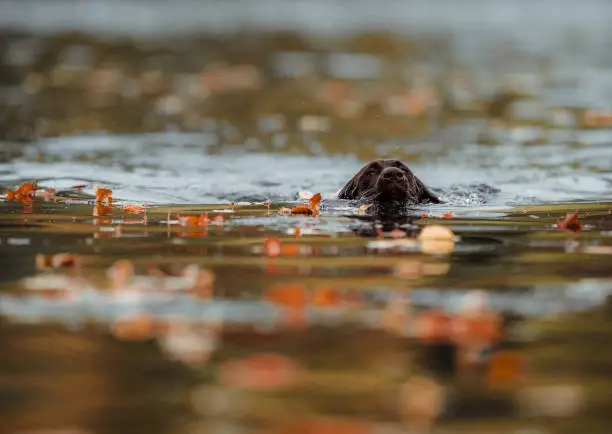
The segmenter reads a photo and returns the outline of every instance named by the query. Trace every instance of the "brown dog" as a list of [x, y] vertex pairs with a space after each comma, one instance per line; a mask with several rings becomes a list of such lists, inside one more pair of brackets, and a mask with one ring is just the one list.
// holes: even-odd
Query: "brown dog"
[[338, 199], [360, 200], [376, 204], [385, 205], [397, 204], [402, 205], [425, 203], [441, 203], [440, 199], [427, 188], [411, 171], [405, 164], [398, 160], [381, 160], [372, 161], [364, 166], [338, 193]]

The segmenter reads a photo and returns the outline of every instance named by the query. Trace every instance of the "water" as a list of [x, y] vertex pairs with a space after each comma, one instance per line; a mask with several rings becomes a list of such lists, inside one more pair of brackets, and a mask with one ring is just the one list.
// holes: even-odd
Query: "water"
[[[609, 264], [612, 253], [612, 136], [605, 98], [612, 89], [604, 54], [607, 6], [597, 2], [563, 4], [589, 50], [576, 51], [557, 2], [541, 1], [527, 7], [517, 2], [414, 4], [386, 9], [360, 1], [349, 20], [340, 3], [222, 2], [215, 14], [205, 14], [189, 2], [152, 2], [145, 10], [135, 2], [83, 2], [69, 6], [57, 3], [0, 4], [0, 22], [7, 29], [0, 74], [0, 186], [11, 189], [36, 179], [40, 185], [35, 201], [0, 199], [0, 418], [9, 433], [204, 432], [233, 433], [413, 433], [536, 433], [609, 432], [612, 276]], [[335, 199], [335, 194], [365, 162], [375, 158], [401, 158], [445, 203], [414, 206], [412, 219], [381, 228], [355, 204]], [[390, 41], [360, 45], [371, 57], [347, 58], [350, 43], [332, 38], [372, 28], [398, 29], [405, 21], [416, 24]], [[494, 93], [512, 81], [526, 104], [512, 106], [496, 120], [486, 108]], [[286, 215], [306, 190], [323, 195], [318, 216]], [[419, 100], [404, 99], [409, 88], [449, 95], [453, 106], [431, 96], [429, 109], [419, 111]], [[582, 226], [579, 232], [559, 230], [557, 222], [576, 209]], [[304, 29], [311, 39], [274, 39], [278, 28]], [[453, 234], [434, 240], [423, 238], [427, 225], [450, 228]], [[112, 189], [113, 206], [94, 203], [96, 187]], [[304, 56], [326, 56], [323, 48], [345, 57], [320, 58], [320, 72]], [[196, 226], [180, 219], [202, 215], [213, 220]], [[216, 35], [192, 33], [200, 25], [219, 30]], [[56, 35], [57, 30], [76, 29], [94, 34]], [[475, 87], [461, 85], [451, 64]], [[457, 7], [474, 9], [474, 13], [440, 13]], [[247, 22], [250, 33], [235, 34], [232, 29]], [[130, 207], [146, 206], [146, 213], [129, 214]], [[546, 33], [532, 23], [545, 16]], [[40, 194], [46, 188], [57, 190], [53, 197]], [[455, 46], [440, 45], [450, 34]], [[350, 75], [330, 78], [330, 70]], [[354, 78], [375, 73], [375, 80]]]

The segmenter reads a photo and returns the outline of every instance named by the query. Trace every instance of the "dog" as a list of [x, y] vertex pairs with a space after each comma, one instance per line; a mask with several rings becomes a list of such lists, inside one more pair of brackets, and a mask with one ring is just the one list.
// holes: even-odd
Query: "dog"
[[391, 159], [378, 159], [370, 162], [358, 171], [337, 194], [338, 199], [354, 200], [372, 204], [378, 207], [403, 207], [410, 205], [429, 203], [437, 204], [442, 202], [439, 197], [429, 190], [420, 179], [416, 177], [408, 167], [399, 160]]

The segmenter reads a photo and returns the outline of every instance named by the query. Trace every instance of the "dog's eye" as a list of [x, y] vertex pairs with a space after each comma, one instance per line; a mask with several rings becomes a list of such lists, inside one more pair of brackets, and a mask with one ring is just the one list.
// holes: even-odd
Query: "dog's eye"
[[376, 175], [377, 172], [376, 169], [372, 168], [368, 170], [367, 175], [372, 176]]

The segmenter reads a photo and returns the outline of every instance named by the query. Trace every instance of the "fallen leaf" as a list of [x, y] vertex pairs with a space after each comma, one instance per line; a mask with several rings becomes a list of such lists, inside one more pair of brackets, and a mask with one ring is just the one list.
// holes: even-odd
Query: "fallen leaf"
[[15, 201], [19, 202], [23, 204], [31, 204], [33, 201], [33, 197], [35, 193], [38, 188], [37, 182], [26, 182], [14, 190], [6, 189], [7, 201]]
[[450, 212], [448, 212], [443, 214], [443, 218], [450, 219], [452, 219], [454, 217], [452, 213]]
[[579, 221], [578, 216], [578, 211], [571, 213], [567, 213], [564, 218], [559, 218], [557, 222], [557, 229], [568, 232], [579, 232], [582, 227]]
[[320, 207], [320, 203], [322, 199], [322, 197], [320, 193], [316, 193], [318, 194], [313, 195], [311, 199], [309, 201], [309, 205], [311, 209], [315, 209], [318, 211]]
[[315, 288], [313, 291], [312, 305], [318, 307], [328, 307], [335, 306], [339, 305], [342, 301], [341, 295], [336, 289], [330, 288], [320, 287], [322, 288]]
[[176, 217], [180, 225], [184, 227], [203, 227], [208, 226], [211, 220], [206, 214], [204, 215], [191, 215], [183, 216], [177, 215]]
[[502, 386], [506, 385], [510, 386], [514, 385], [523, 378], [525, 369], [525, 361], [522, 355], [518, 352], [506, 350], [507, 351], [498, 351], [491, 356], [486, 375], [486, 379], [489, 384], [493, 386]]
[[312, 209], [307, 205], [299, 205], [292, 207], [290, 211], [292, 215], [314, 215], [314, 213]]
[[320, 193], [316, 193], [309, 199], [309, 203], [306, 205], [298, 205], [294, 206], [291, 210], [291, 215], [302, 215], [313, 216], [313, 217], [317, 216], [320, 208], [320, 203], [322, 198]]
[[268, 257], [276, 257], [280, 256], [281, 252], [281, 244], [280, 240], [272, 238], [271, 239], [267, 239], [264, 244], [264, 249]]
[[112, 213], [112, 205], [98, 203], [94, 206], [93, 215], [94, 216], [100, 216]]
[[112, 198], [112, 191], [111, 189], [101, 188], [97, 188], [96, 191], [96, 202], [101, 203], [108, 203], [108, 204], [112, 203], [113, 199]]
[[35, 182], [26, 182], [21, 185], [15, 192], [16, 194], [25, 196], [29, 195], [29, 196], [33, 195], [38, 188], [38, 184], [34, 181]]
[[266, 291], [265, 299], [268, 301], [288, 308], [299, 309], [305, 308], [309, 300], [309, 294], [303, 284], [298, 283], [294, 284], [288, 284], [271, 288]]
[[142, 214], [146, 212], [146, 206], [127, 204], [125, 204], [122, 209], [124, 213], [131, 214]]

